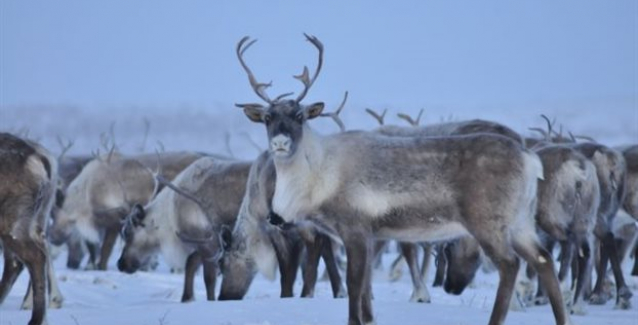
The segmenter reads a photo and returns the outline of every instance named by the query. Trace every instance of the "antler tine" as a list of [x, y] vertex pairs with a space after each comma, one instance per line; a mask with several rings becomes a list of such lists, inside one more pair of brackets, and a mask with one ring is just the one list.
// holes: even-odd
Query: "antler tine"
[[344, 95], [344, 97], [340, 105], [335, 112], [327, 113], [323, 113], [319, 116], [326, 117], [331, 117], [334, 121], [339, 127], [341, 132], [345, 132], [346, 128], [345, 125], [339, 116], [340, 113], [344, 107], [348, 97], [348, 91], [346, 91]]
[[424, 111], [424, 109], [421, 109], [416, 119], [414, 119], [410, 116], [406, 114], [402, 113], [398, 113], [397, 116], [402, 119], [406, 121], [411, 125], [414, 127], [416, 127], [419, 125], [421, 117]]
[[546, 137], [548, 136], [546, 131], [540, 128], [534, 127], [532, 128], [527, 128], [531, 131], [534, 131], [540, 133], [544, 138], [548, 138]]
[[365, 111], [369, 114], [376, 119], [379, 124], [380, 125], [384, 125], [384, 119], [387, 112], [387, 109], [385, 109], [381, 115], [369, 108], [366, 108]]
[[56, 137], [58, 144], [59, 144], [61, 148], [61, 152], [58, 157], [58, 160], [61, 160], [64, 156], [70, 149], [74, 144], [74, 140], [70, 140], [70, 138], [66, 144], [65, 144], [60, 136], [59, 135]]
[[283, 98], [290, 96], [294, 94], [293, 92], [287, 92], [289, 93], [285, 93], [280, 95], [275, 98], [274, 102], [277, 102]]
[[572, 142], [575, 143], [577, 142], [577, 140], [571, 131], [568, 131], [568, 133]]
[[315, 36], [311, 36], [305, 33], [303, 34], [309, 42], [310, 42], [318, 49], [319, 53], [318, 64], [316, 68], [315, 72], [312, 78], [310, 78], [307, 66], [304, 66], [304, 69], [301, 75], [293, 76], [295, 79], [299, 80], [304, 84], [304, 88], [300, 95], [297, 97], [296, 102], [301, 102], [306, 95], [308, 91], [314, 83], [319, 74], [322, 67], [323, 61], [323, 55], [324, 49], [323, 45]]
[[245, 51], [253, 45], [257, 40], [250, 40], [250, 36], [244, 36], [237, 45], [236, 49], [236, 53], [242, 67], [247, 74], [249, 79], [250, 84], [253, 89], [258, 96], [265, 101], [270, 104], [274, 103], [268, 96], [265, 92], [265, 89], [271, 86], [273, 82], [265, 83], [261, 83], [257, 81], [254, 75], [243, 59], [243, 55]]
[[546, 139], [548, 142], [552, 142], [551, 135], [554, 131], [553, 132], [553, 127], [556, 121], [550, 121], [550, 119], [544, 114], [539, 115], [546, 121], [547, 125], [547, 131], [545, 134]]
[[589, 136], [577, 135], [575, 135], [574, 138], [579, 139], [580, 139], [592, 142], [598, 142], [595, 139]]

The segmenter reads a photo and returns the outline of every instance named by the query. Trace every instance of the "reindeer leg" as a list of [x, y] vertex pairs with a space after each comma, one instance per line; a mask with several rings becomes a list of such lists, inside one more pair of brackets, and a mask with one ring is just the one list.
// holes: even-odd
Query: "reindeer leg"
[[113, 250], [118, 234], [118, 229], [107, 229], [105, 234], [100, 253], [100, 259], [98, 265], [98, 270], [107, 270], [108, 261]]
[[97, 244], [86, 241], [85, 242], [89, 255], [89, 259], [85, 268], [87, 270], [93, 270], [97, 269], [97, 261], [99, 253], [99, 248]]
[[399, 280], [402, 277], [403, 265], [402, 263], [405, 258], [404, 255], [400, 254], [395, 259], [391, 264], [389, 274], [390, 281], [394, 282]]
[[371, 241], [366, 234], [345, 232], [341, 234], [346, 249], [347, 261], [347, 275], [346, 279], [349, 299], [349, 316], [348, 325], [361, 325], [373, 323], [373, 314], [371, 306], [371, 293], [369, 289], [371, 268]]
[[612, 237], [612, 245], [613, 243], [613, 235], [609, 232], [600, 239], [599, 249], [600, 259], [599, 259], [596, 267], [597, 279], [592, 292], [589, 300], [590, 304], [597, 305], [602, 305], [606, 303], [612, 297], [607, 293], [606, 293], [604, 288], [607, 270], [607, 266], [609, 261], [609, 251], [606, 246], [605, 241], [608, 234]]
[[443, 252], [443, 244], [439, 244], [436, 248], [436, 253], [437, 251], [435, 263], [437, 268], [436, 267], [435, 279], [434, 277], [433, 287], [437, 287], [442, 286], [444, 282], [447, 265], [447, 258]]
[[[533, 300], [533, 305], [545, 305], [549, 303], [549, 300], [545, 289], [541, 283], [542, 281], [538, 275], [537, 280], [537, 291], [535, 296]], [[551, 255], [555, 247], [556, 241], [552, 239], [547, 236], [541, 236], [541, 242], [545, 250]], [[527, 267], [527, 273], [530, 274], [532, 273], [536, 275], [536, 270], [530, 262]], [[560, 257], [561, 258], [565, 255], [565, 251], [561, 250]], [[562, 263], [561, 268], [562, 270]]]
[[[3, 252], [4, 260], [4, 268], [1, 281], [0, 282], [0, 305], [3, 303], [18, 277], [24, 268], [24, 264], [18, 260], [14, 254], [10, 252], [10, 249], [5, 245]], [[7, 245], [7, 241], [6, 240], [4, 244]]]
[[185, 275], [184, 282], [183, 294], [181, 300], [183, 303], [187, 302], [194, 301], [194, 277], [197, 270], [201, 264], [201, 256], [198, 252], [194, 252], [188, 256], [185, 266], [185, 270], [184, 275]]
[[421, 276], [423, 283], [427, 283], [428, 274], [431, 262], [431, 257], [433, 249], [433, 245], [429, 243], [423, 243], [422, 245], [424, 252], [423, 257], [423, 261], [421, 267]]
[[317, 280], [317, 270], [319, 262], [321, 250], [323, 246], [323, 239], [317, 234], [315, 234], [314, 238], [306, 238], [309, 236], [302, 236], [304, 239], [306, 250], [306, 264], [304, 269], [302, 270], [304, 282], [301, 297], [307, 297], [311, 298], [314, 296], [314, 292]]
[[612, 270], [616, 283], [616, 308], [621, 309], [627, 309], [631, 308], [631, 298], [633, 295], [626, 283], [622, 272], [620, 255], [618, 252], [618, 247], [616, 246], [613, 234], [609, 233], [603, 241], [603, 249], [608, 250], [608, 255], [610, 259]]
[[513, 246], [516, 252], [535, 268], [537, 272], [542, 285], [545, 289], [549, 298], [555, 318], [556, 324], [561, 325], [571, 323], [567, 314], [565, 306], [557, 276], [555, 272], [553, 260], [551, 254], [545, 250], [537, 243], [528, 243], [516, 241]]
[[79, 269], [81, 263], [84, 257], [85, 253], [83, 249], [83, 245], [82, 240], [79, 236], [72, 236], [66, 243], [67, 248], [68, 252], [67, 262], [66, 264], [68, 269]]
[[423, 280], [420, 276], [420, 273], [418, 267], [418, 259], [417, 248], [416, 244], [404, 242], [399, 243], [402, 255], [404, 256], [409, 268], [412, 280], [413, 286], [413, 292], [409, 302], [423, 302], [430, 303], [430, 296], [426, 286], [423, 282]]
[[271, 241], [274, 247], [279, 266], [281, 290], [281, 298], [294, 297], [293, 288], [300, 262], [301, 244], [297, 234], [292, 233], [297, 230], [292, 230], [290, 231], [285, 231], [287, 234], [278, 233], [271, 235]]
[[583, 299], [579, 299], [582, 294], [584, 288], [586, 283], [590, 281], [591, 270], [592, 266], [591, 259], [591, 253], [590, 244], [586, 241], [581, 243], [579, 251], [576, 258], [577, 262], [577, 277], [575, 282], [574, 291], [573, 301], [571, 310], [572, 314], [585, 315], [585, 310], [581, 303]]
[[633, 250], [634, 262], [633, 268], [631, 274], [633, 276], [638, 276], [638, 241], [637, 241], [634, 246]]
[[61, 308], [64, 300], [64, 298], [59, 288], [58, 283], [52, 263], [47, 251], [47, 280], [49, 295], [49, 308], [57, 309]]
[[32, 317], [28, 324], [31, 325], [40, 325], [45, 322], [46, 302], [46, 283], [47, 259], [45, 251], [46, 250], [45, 243], [32, 241], [16, 250], [19, 255], [18, 257], [24, 262], [29, 272], [31, 281], [30, 282], [33, 292], [33, 302]]
[[202, 258], [203, 267], [204, 271], [203, 273], [207, 296], [207, 301], [215, 301], [215, 288], [217, 273], [218, 269], [216, 261], [211, 259]]
[[332, 241], [329, 236], [322, 234], [318, 234], [318, 236], [324, 237], [323, 241], [321, 253], [330, 281], [334, 298], [343, 298], [347, 297], [346, 290], [342, 283], [341, 276], [338, 269], [336, 259], [332, 245]]

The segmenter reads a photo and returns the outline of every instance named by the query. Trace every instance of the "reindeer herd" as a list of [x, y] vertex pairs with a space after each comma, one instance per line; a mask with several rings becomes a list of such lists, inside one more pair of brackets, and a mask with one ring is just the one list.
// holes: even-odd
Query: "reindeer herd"
[[[291, 297], [298, 268], [304, 263], [302, 297], [313, 297], [319, 259], [324, 259], [334, 297], [348, 297], [348, 324], [374, 324], [371, 274], [376, 256], [386, 241], [396, 240], [409, 267], [414, 287], [411, 301], [431, 302], [424, 277], [429, 265], [430, 252], [437, 252], [436, 285], [442, 285], [447, 293], [460, 294], [470, 284], [481, 263], [492, 263], [500, 277], [489, 325], [504, 324], [508, 310], [522, 304], [550, 304], [557, 324], [571, 324], [569, 313], [585, 313], [584, 303], [604, 304], [615, 295], [617, 308], [629, 309], [632, 295], [620, 265], [629, 251], [637, 262], [635, 242], [638, 213], [638, 145], [616, 148], [554, 131], [550, 122], [540, 138], [525, 138], [506, 126], [491, 121], [475, 120], [419, 126], [420, 119], [401, 115], [411, 126], [384, 125], [384, 114], [369, 111], [382, 126], [368, 131], [347, 131], [339, 116], [348, 94], [335, 113], [324, 112], [324, 102], [301, 104], [322, 69], [324, 47], [316, 37], [305, 36], [318, 51], [319, 61], [312, 77], [306, 67], [297, 78], [305, 87], [294, 100], [289, 92], [271, 99], [265, 91], [271, 85], [258, 81], [244, 60], [245, 51], [256, 41], [245, 37], [236, 46], [237, 57], [254, 91], [264, 103], [237, 104], [251, 121], [265, 125], [268, 149], [253, 161], [240, 161], [222, 156], [196, 152], [158, 152], [154, 154], [124, 155], [111, 148], [107, 153], [73, 157], [55, 157], [35, 142], [7, 133], [0, 133], [0, 238], [5, 259], [0, 289], [0, 304], [25, 266], [30, 274], [30, 292], [23, 305], [32, 308], [31, 325], [45, 323], [46, 291], [50, 307], [61, 307], [62, 300], [49, 259], [48, 245], [68, 245], [69, 268], [79, 268], [85, 251], [90, 254], [87, 267], [105, 271], [119, 237], [125, 243], [116, 265], [120, 271], [129, 273], [152, 268], [158, 253], [173, 268], [184, 272], [183, 302], [193, 301], [195, 272], [202, 266], [207, 300], [243, 299], [258, 271], [272, 280], [279, 269], [282, 297]], [[320, 136], [307, 122], [321, 116], [334, 118], [342, 132]], [[521, 259], [526, 265], [525, 280], [538, 278], [538, 285], [519, 290]], [[342, 283], [338, 260], [342, 247], [347, 258], [345, 288]], [[617, 290], [610, 292], [605, 288], [609, 263]], [[560, 245], [559, 268], [555, 268], [553, 247]], [[418, 249], [424, 247], [424, 263], [419, 270]], [[218, 275], [222, 277], [219, 295], [214, 294]], [[631, 274], [638, 275], [638, 263]]]

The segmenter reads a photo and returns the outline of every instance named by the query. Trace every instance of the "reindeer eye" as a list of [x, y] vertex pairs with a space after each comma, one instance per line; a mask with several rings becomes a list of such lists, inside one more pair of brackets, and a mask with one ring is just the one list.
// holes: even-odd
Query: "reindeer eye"
[[271, 118], [272, 119], [270, 114], [265, 114], [263, 118], [264, 122], [267, 124], [271, 122]]
[[304, 118], [304, 117], [303, 113], [298, 113], [295, 117], [296, 120], [300, 122], [303, 122]]

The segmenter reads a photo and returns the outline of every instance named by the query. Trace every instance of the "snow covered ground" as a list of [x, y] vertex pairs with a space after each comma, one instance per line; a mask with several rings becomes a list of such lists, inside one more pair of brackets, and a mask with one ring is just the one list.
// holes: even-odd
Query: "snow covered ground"
[[[322, 325], [345, 324], [347, 320], [347, 299], [333, 299], [328, 281], [319, 281], [314, 299], [291, 298], [279, 299], [279, 284], [258, 276], [243, 301], [205, 301], [205, 293], [201, 276], [196, 278], [196, 301], [186, 304], [180, 303], [183, 275], [170, 273], [162, 264], [156, 272], [140, 272], [130, 275], [118, 272], [113, 259], [108, 271], [78, 271], [68, 270], [64, 267], [65, 257], [64, 252], [55, 262], [58, 277], [65, 299], [63, 309], [47, 311], [49, 324], [92, 325], [118, 324], [127, 325], [199, 325]], [[469, 288], [460, 296], [447, 295], [441, 288], [429, 288], [432, 296], [432, 304], [408, 303], [412, 287], [406, 268], [399, 282], [389, 282], [387, 268], [396, 253], [384, 254], [384, 269], [375, 271], [373, 287], [374, 297], [373, 305], [378, 324], [399, 325], [456, 325], [487, 324], [496, 290], [497, 274], [479, 272], [473, 288]], [[603, 306], [587, 306], [588, 314], [584, 316], [571, 316], [575, 325], [635, 325], [638, 321], [638, 294], [632, 298], [633, 310], [614, 310], [612, 301]], [[25, 324], [30, 317], [30, 312], [18, 310], [29, 278], [22, 275], [6, 301], [0, 308], [0, 325]], [[549, 306], [529, 307], [525, 312], [510, 312], [506, 324], [536, 325], [553, 323], [553, 317]], [[629, 277], [629, 283], [634, 292], [638, 292], [638, 277]], [[299, 277], [294, 290], [297, 295], [302, 291]]]

